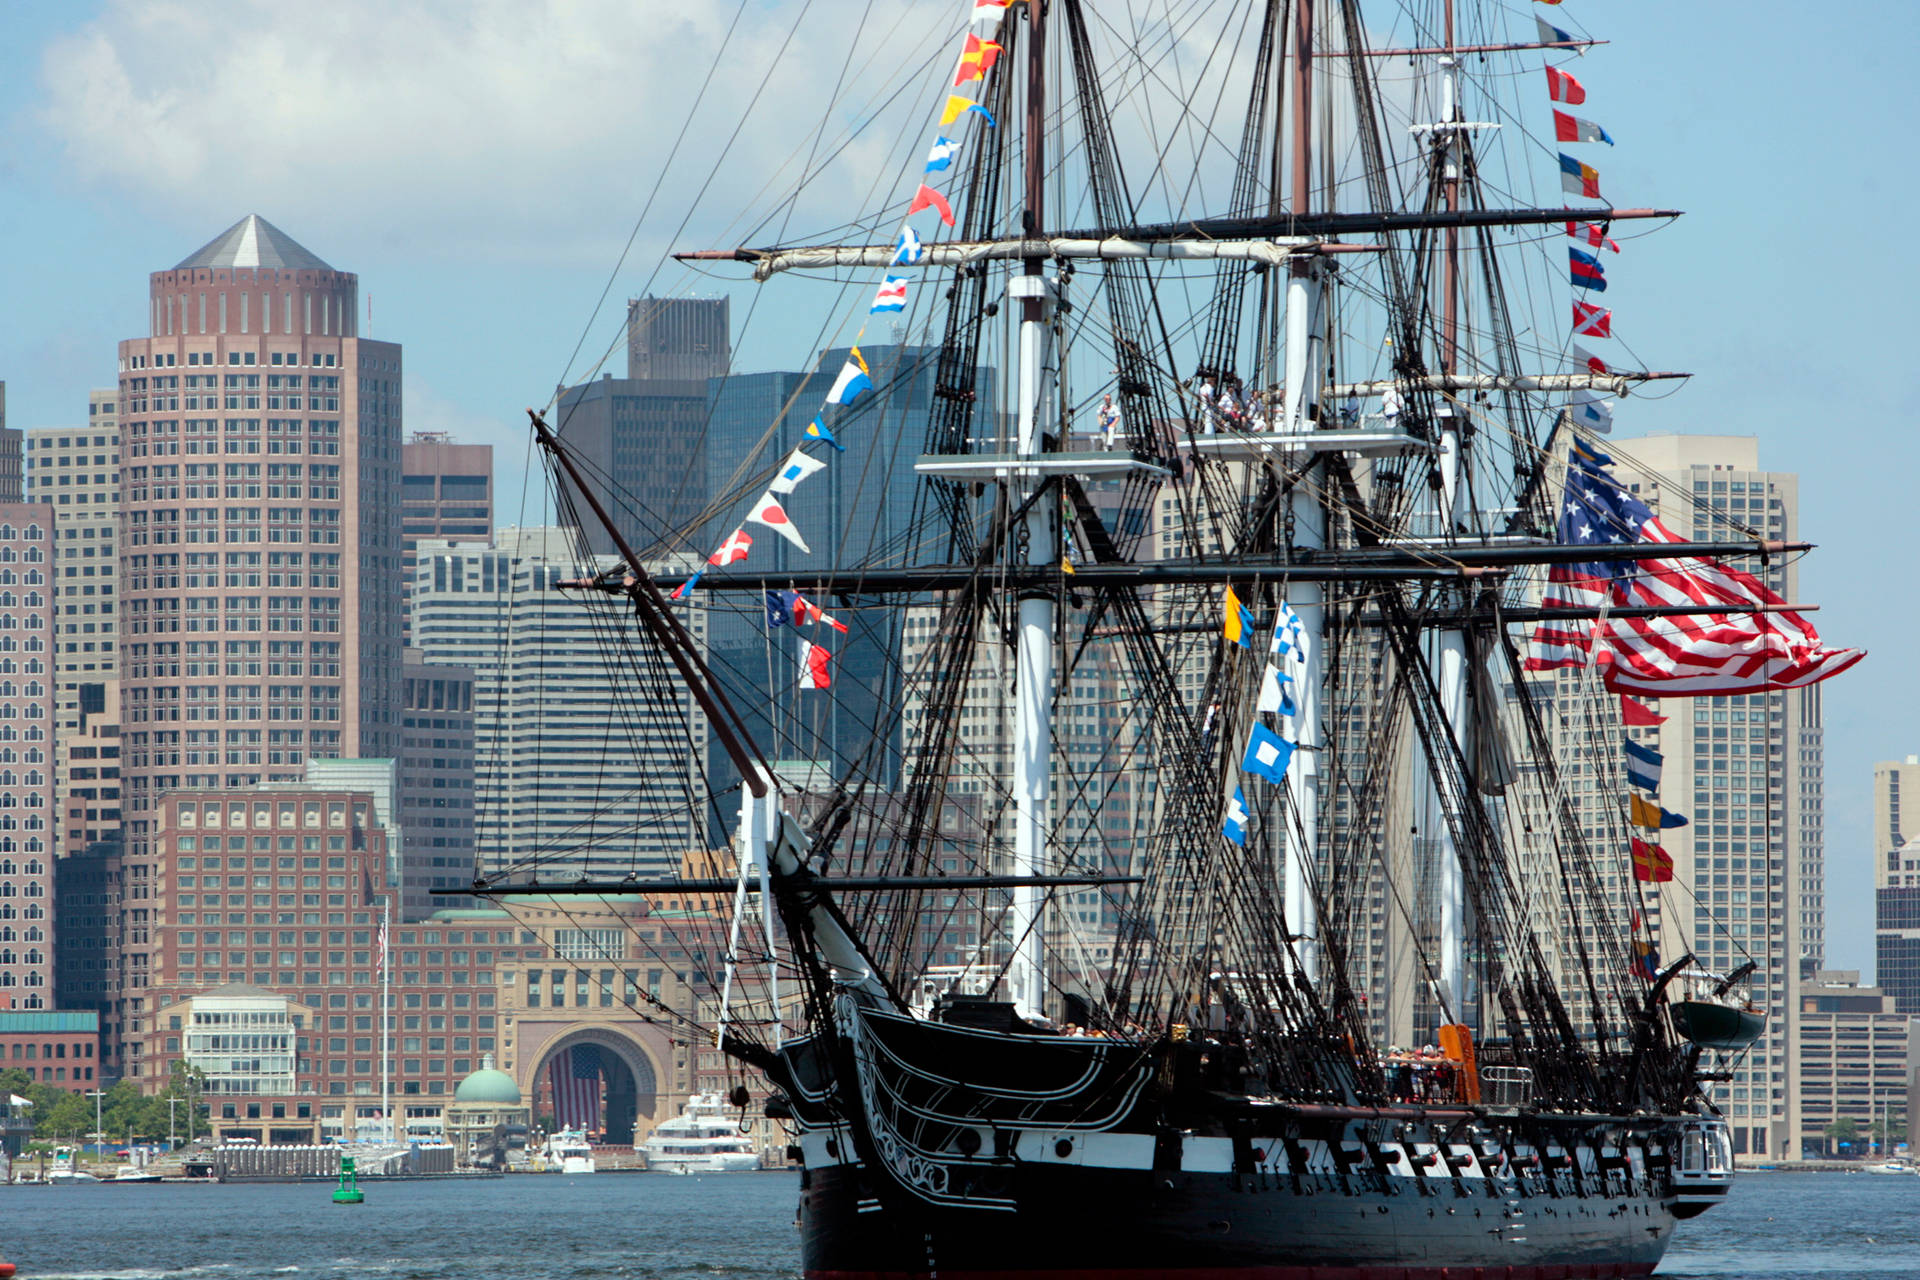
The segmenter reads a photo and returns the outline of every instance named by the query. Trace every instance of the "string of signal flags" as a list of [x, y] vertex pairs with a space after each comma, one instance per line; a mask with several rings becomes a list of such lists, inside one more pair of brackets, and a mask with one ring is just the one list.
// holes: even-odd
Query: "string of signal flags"
[[[807, 555], [811, 549], [781, 500], [828, 466], [832, 455], [817, 457], [810, 446], [823, 446], [836, 454], [846, 451], [832, 429], [839, 419], [834, 410], [846, 410], [875, 389], [871, 371], [859, 347], [874, 316], [904, 313], [913, 276], [893, 273], [893, 269], [921, 266], [927, 256], [927, 245], [913, 219], [930, 213], [944, 228], [953, 229], [957, 221], [949, 195], [941, 189], [972, 133], [998, 127], [993, 114], [972, 95], [1004, 50], [996, 38], [1011, 0], [963, 0], [969, 15], [950, 86], [914, 192], [894, 238], [894, 252], [843, 365], [795, 449], [741, 523], [671, 597], [677, 601], [687, 599], [708, 567], [726, 567], [749, 559], [755, 542], [749, 524], [768, 530]], [[831, 688], [831, 652], [814, 640], [799, 639], [797, 687], [804, 690]], [[825, 622], [843, 633], [847, 628], [810, 606], [781, 611], [781, 621], [775, 623], [776, 607], [768, 601], [768, 627]]]

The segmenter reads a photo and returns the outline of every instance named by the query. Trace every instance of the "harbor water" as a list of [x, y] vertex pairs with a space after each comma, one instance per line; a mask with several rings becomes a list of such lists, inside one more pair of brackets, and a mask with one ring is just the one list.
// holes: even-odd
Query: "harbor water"
[[[277, 1276], [309, 1280], [428, 1280], [504, 1276], [520, 1280], [587, 1280], [594, 1277], [784, 1280], [797, 1274], [796, 1176], [772, 1173], [689, 1177], [662, 1175], [531, 1176], [450, 1181], [363, 1182], [365, 1205], [334, 1206], [326, 1184], [0, 1187], [0, 1256], [17, 1263], [22, 1280], [247, 1280]], [[1759, 1173], [1738, 1179], [1730, 1203], [1684, 1225], [1659, 1274], [1679, 1280], [1836, 1280], [1843, 1277], [1920, 1277], [1920, 1176]]]

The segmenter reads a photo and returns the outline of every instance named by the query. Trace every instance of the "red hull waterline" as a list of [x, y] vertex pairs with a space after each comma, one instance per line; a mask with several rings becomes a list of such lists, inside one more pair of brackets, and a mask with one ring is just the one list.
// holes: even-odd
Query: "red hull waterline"
[[1558, 1264], [1508, 1266], [1411, 1267], [1388, 1265], [1344, 1266], [1318, 1265], [1160, 1269], [1006, 1270], [868, 1271], [844, 1270], [806, 1270], [806, 1280], [1624, 1280], [1651, 1275], [1656, 1264], [1621, 1264], [1590, 1265]]

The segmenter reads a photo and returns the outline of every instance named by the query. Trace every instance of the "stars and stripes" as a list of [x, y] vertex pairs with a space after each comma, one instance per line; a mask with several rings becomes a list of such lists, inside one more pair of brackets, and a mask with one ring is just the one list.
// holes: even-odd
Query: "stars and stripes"
[[[1714, 560], [1687, 557], [1559, 564], [1551, 568], [1543, 605], [1598, 611], [1607, 606], [1700, 608], [1703, 612], [1651, 617], [1603, 617], [1589, 623], [1547, 619], [1535, 630], [1528, 668], [1542, 670], [1584, 665], [1591, 657], [1605, 665], [1604, 682], [1611, 691], [1660, 697], [1747, 693], [1808, 686], [1847, 669], [1864, 657], [1864, 650], [1828, 648], [1806, 618], [1792, 611], [1756, 612], [1754, 606], [1780, 606], [1784, 601], [1752, 575]], [[1579, 546], [1658, 544], [1682, 542], [1608, 471], [1609, 457], [1578, 446], [1572, 453], [1556, 538], [1561, 544]]]
[[576, 1045], [550, 1059], [548, 1071], [555, 1112], [555, 1121], [559, 1128], [584, 1131], [597, 1130], [601, 1127], [602, 1084], [599, 1047], [589, 1045]]

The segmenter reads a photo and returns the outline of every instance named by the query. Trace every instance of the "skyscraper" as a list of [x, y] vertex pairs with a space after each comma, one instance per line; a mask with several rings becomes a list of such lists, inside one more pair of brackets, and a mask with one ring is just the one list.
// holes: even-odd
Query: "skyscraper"
[[63, 731], [77, 726], [79, 684], [111, 680], [117, 664], [117, 630], [115, 617], [116, 535], [120, 489], [117, 393], [94, 392], [90, 397], [88, 422], [81, 428], [42, 428], [27, 432], [26, 490], [31, 498], [54, 506], [55, 626], [53, 641], [58, 723]]
[[[235, 788], [300, 777], [309, 756], [391, 758], [397, 754], [401, 667], [400, 346], [357, 336], [357, 276], [333, 268], [263, 219], [249, 215], [175, 266], [150, 276], [149, 335], [120, 343], [123, 537], [121, 658], [127, 854], [125, 926], [137, 936], [166, 922], [149, 918], [149, 882], [160, 871], [150, 837], [155, 806], [168, 792]], [[139, 1021], [147, 976], [130, 947], [125, 986], [131, 1023]]]
[[444, 432], [414, 432], [402, 446], [403, 494], [403, 544], [410, 557], [418, 539], [429, 538], [456, 542], [485, 543], [491, 538], [493, 515], [493, 447], [487, 444], [461, 444]]
[[434, 910], [471, 906], [472, 899], [447, 893], [469, 887], [475, 875], [475, 751], [474, 672], [468, 667], [427, 663], [417, 649], [408, 649], [404, 673], [402, 743], [400, 758], [400, 821], [405, 834], [402, 905], [406, 920], [423, 918]]
[[[594, 492], [638, 554], [647, 557], [684, 551], [684, 540], [705, 506], [709, 379], [725, 377], [730, 364], [729, 299], [645, 298], [629, 300], [627, 377], [606, 376], [561, 390], [552, 426], [570, 449]], [[612, 553], [614, 543], [584, 512], [580, 525], [595, 554]]]
[[727, 374], [730, 362], [730, 300], [724, 296], [716, 299], [658, 298], [649, 296], [628, 301], [628, 378], [642, 380], [666, 379], [699, 381]]
[[54, 962], [53, 926], [55, 829], [53, 810], [53, 705], [50, 654], [53, 610], [48, 582], [53, 526], [51, 508], [39, 503], [0, 502], [0, 810], [0, 941], [0, 1008], [47, 1009], [53, 1007]]
[[[475, 844], [485, 872], [626, 874], [637, 864], [666, 873], [690, 851], [705, 848], [695, 772], [706, 753], [706, 720], [693, 715], [690, 696], [676, 685], [662, 693], [657, 674], [608, 663], [624, 635], [636, 645], [630, 616], [613, 600], [557, 588], [587, 571], [575, 555], [571, 531], [556, 529], [500, 530], [491, 549], [423, 541], [413, 586], [414, 644], [429, 662], [470, 668], [474, 674]], [[702, 635], [696, 613], [685, 618], [697, 641]]]
[[20, 502], [23, 497], [23, 450], [22, 431], [6, 426], [6, 398], [4, 381], [0, 381], [0, 502]]
[[1882, 762], [1874, 765], [1874, 868], [1876, 899], [1876, 973], [1878, 986], [1893, 1000], [1895, 1009], [1904, 1014], [1920, 1014], [1920, 756], [1908, 756], [1903, 762]]

